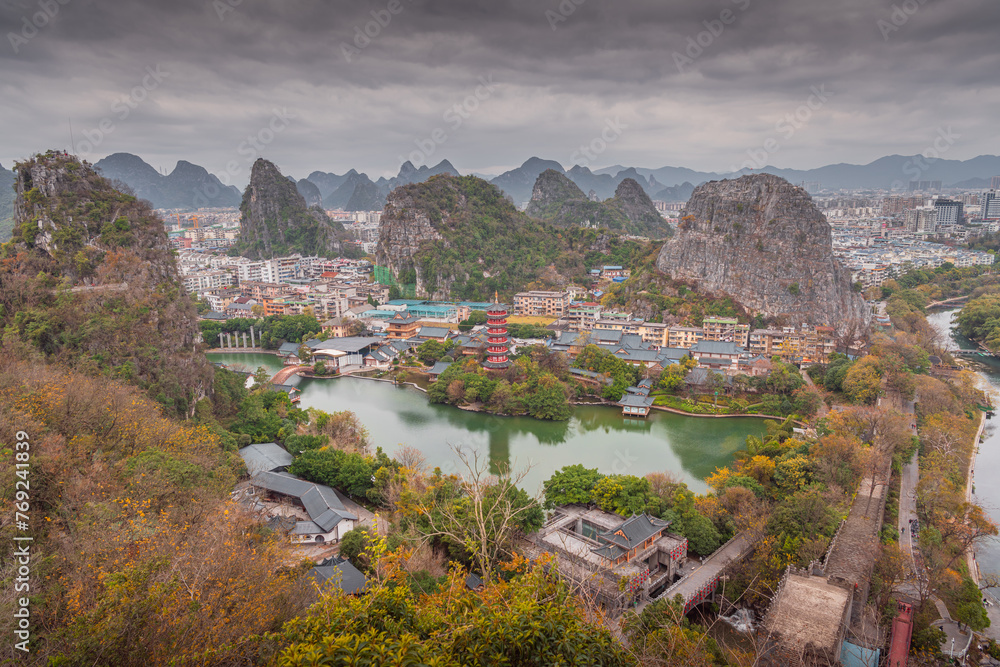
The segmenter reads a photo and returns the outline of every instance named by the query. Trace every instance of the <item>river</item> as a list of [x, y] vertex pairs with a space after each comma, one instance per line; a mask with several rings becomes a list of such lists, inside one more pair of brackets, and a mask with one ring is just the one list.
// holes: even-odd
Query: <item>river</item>
[[[288, 381], [301, 389], [301, 407], [314, 407], [328, 412], [353, 410], [370, 433], [371, 442], [393, 455], [401, 444], [419, 448], [430, 466], [440, 466], [444, 472], [460, 472], [461, 467], [454, 452], [456, 447], [489, 461], [493, 471], [504, 465], [514, 470], [529, 469], [521, 486], [533, 494], [558, 468], [577, 463], [608, 473], [641, 475], [658, 471], [672, 471], [694, 491], [700, 493], [708, 489], [703, 479], [719, 467], [730, 465], [735, 451], [744, 448], [746, 435], [766, 432], [765, 420], [754, 418], [711, 419], [656, 412], [646, 419], [625, 419], [618, 408], [607, 406], [576, 406], [568, 422], [552, 422], [523, 417], [499, 417], [430, 403], [425, 394], [412, 387], [355, 378], [320, 380], [294, 377]], [[262, 365], [273, 372], [281, 369], [281, 360], [274, 355], [245, 353], [208, 354], [210, 360], [242, 366], [251, 371]]]
[[[994, 521], [1000, 522], [1000, 450], [1000, 419], [995, 418], [986, 422], [983, 441], [979, 448], [974, 467], [974, 498], [988, 513]], [[961, 309], [949, 309], [931, 312], [927, 319], [934, 328], [943, 334], [951, 349], [967, 349], [976, 347], [974, 343], [952, 329], [952, 319]], [[1000, 575], [1000, 539], [993, 538], [977, 548], [976, 555], [981, 574]], [[1000, 359], [976, 356], [974, 366], [984, 388], [988, 388], [995, 395], [1000, 389]], [[1000, 591], [992, 589], [993, 596], [1000, 598]]]

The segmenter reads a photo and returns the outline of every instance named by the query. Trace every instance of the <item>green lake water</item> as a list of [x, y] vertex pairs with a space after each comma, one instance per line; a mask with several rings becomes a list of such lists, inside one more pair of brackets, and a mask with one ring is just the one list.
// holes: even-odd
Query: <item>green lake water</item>
[[[533, 494], [552, 473], [564, 466], [578, 463], [605, 473], [642, 475], [657, 471], [673, 471], [697, 493], [707, 488], [703, 480], [718, 466], [731, 465], [733, 453], [744, 447], [746, 435], [765, 432], [765, 420], [754, 418], [710, 419], [655, 412], [648, 419], [625, 419], [617, 408], [606, 406], [575, 406], [572, 418], [566, 422], [552, 422], [523, 417], [498, 417], [430, 403], [425, 394], [411, 387], [354, 378], [314, 380], [296, 377], [288, 382], [302, 389], [300, 407], [313, 407], [328, 411], [353, 410], [370, 433], [372, 443], [392, 455], [401, 444], [419, 448], [430, 466], [440, 466], [444, 472], [461, 472], [461, 467], [453, 448], [488, 459], [494, 472], [501, 464], [516, 470], [530, 468], [522, 486]], [[276, 371], [281, 368], [280, 358], [268, 354], [209, 354], [210, 360], [242, 365], [252, 372], [259, 365]]]

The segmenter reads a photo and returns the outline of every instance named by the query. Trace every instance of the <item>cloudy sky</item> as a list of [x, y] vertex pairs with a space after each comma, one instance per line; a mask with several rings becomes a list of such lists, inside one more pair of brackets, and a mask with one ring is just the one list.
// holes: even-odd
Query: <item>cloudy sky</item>
[[883, 155], [923, 153], [944, 126], [959, 137], [944, 157], [959, 159], [1000, 152], [997, 111], [1000, 106], [1000, 4], [994, 0], [561, 0], [129, 0], [0, 0], [0, 139], [0, 162], [5, 166], [42, 149], [70, 147], [70, 119], [77, 152], [93, 161], [116, 151], [136, 153], [157, 168], [170, 169], [183, 158], [244, 184], [253, 158], [262, 154], [299, 179], [316, 169], [340, 173], [354, 167], [373, 177], [395, 174], [402, 160], [433, 164], [446, 157], [462, 172], [498, 173], [536, 155], [570, 165], [682, 166], [725, 172], [754, 157], [780, 167], [808, 168], [836, 162], [867, 163]]

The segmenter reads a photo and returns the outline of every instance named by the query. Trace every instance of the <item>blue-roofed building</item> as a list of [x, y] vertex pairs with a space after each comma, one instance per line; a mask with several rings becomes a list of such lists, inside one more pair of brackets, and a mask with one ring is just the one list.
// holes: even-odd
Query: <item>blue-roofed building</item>
[[426, 300], [414, 299], [395, 299], [387, 302], [386, 305], [393, 306], [406, 306], [408, 310], [410, 306], [425, 304], [430, 303]]
[[370, 309], [361, 313], [360, 317], [363, 319], [372, 319], [385, 321], [391, 319], [396, 315], [398, 311], [393, 311], [377, 309]]
[[413, 316], [423, 319], [429, 319], [446, 321], [451, 322], [457, 322], [457, 307], [453, 305], [444, 305], [420, 304], [407, 307], [407, 313]]

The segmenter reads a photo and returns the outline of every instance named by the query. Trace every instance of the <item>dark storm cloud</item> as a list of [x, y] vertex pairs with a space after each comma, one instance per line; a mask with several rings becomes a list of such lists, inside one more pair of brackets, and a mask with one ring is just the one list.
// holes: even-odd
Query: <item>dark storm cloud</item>
[[[680, 165], [720, 171], [742, 162], [773, 135], [781, 140], [766, 162], [804, 168], [837, 161], [864, 162], [889, 153], [917, 154], [943, 125], [960, 134], [948, 158], [999, 152], [992, 111], [1000, 101], [998, 86], [1000, 4], [965, 0], [843, 0], [832, 4], [782, 0], [643, 1], [601, 0], [385, 0], [325, 2], [298, 0], [183, 0], [168, 3], [77, 0], [0, 0], [0, 105], [5, 123], [0, 162], [46, 148], [68, 146], [70, 117], [78, 149], [85, 136], [90, 160], [115, 151], [134, 152], [158, 167], [172, 168], [177, 159], [187, 159], [229, 175], [238, 185], [246, 180], [248, 161], [258, 150], [298, 178], [315, 169], [343, 171], [354, 166], [375, 177], [394, 173], [403, 158], [434, 163], [447, 157], [462, 171], [498, 171], [536, 154], [568, 165], [612, 122], [624, 128], [589, 164]], [[267, 132], [276, 114], [291, 117], [280, 132]], [[821, 104], [811, 95], [825, 90]]]

